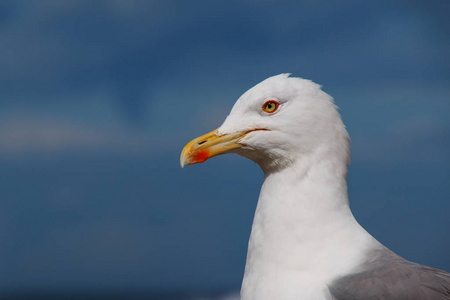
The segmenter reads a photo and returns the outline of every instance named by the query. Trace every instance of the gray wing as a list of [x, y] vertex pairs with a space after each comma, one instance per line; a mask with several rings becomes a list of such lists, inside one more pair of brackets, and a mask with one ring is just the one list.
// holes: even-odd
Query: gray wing
[[413, 263], [405, 260], [386, 248], [374, 250], [367, 256], [367, 260], [359, 272], [342, 277], [334, 281], [329, 287], [334, 300], [363, 300], [400, 299], [421, 300], [450, 299], [450, 274], [440, 270]]

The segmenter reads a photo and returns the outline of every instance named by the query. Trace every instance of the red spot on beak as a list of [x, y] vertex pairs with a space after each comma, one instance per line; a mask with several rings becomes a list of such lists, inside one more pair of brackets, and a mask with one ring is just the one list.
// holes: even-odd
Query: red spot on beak
[[206, 149], [204, 149], [197, 152], [192, 155], [191, 161], [193, 164], [198, 163], [202, 163], [208, 159], [210, 158], [209, 151]]

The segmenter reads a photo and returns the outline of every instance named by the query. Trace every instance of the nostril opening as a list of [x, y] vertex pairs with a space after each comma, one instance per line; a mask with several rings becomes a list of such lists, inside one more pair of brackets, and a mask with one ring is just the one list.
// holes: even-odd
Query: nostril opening
[[207, 142], [207, 140], [203, 141], [202, 141], [197, 144], [200, 145], [201, 145]]

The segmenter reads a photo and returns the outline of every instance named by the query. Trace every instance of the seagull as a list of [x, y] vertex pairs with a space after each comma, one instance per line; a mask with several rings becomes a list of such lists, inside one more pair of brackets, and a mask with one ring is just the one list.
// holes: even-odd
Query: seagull
[[321, 87], [311, 81], [283, 74], [266, 79], [243, 94], [237, 101], [222, 125], [218, 129], [190, 141], [182, 151], [180, 159], [181, 167], [203, 162], [212, 157], [227, 153], [236, 153], [256, 162], [264, 172], [264, 179], [255, 213], [249, 242], [244, 275], [240, 294], [242, 300], [310, 300], [321, 299], [344, 300], [383, 299], [450, 299], [450, 274], [443, 271], [407, 261], [384, 246], [368, 233], [355, 219], [349, 207], [347, 188], [347, 173], [350, 160], [349, 137], [332, 97], [322, 91]]

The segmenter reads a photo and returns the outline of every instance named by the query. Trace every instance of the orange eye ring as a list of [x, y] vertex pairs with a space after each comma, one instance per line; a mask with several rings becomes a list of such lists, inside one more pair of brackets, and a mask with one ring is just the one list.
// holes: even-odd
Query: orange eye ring
[[273, 100], [269, 100], [264, 103], [262, 107], [263, 111], [267, 112], [268, 113], [273, 113], [278, 109], [279, 105], [279, 103], [277, 101]]

